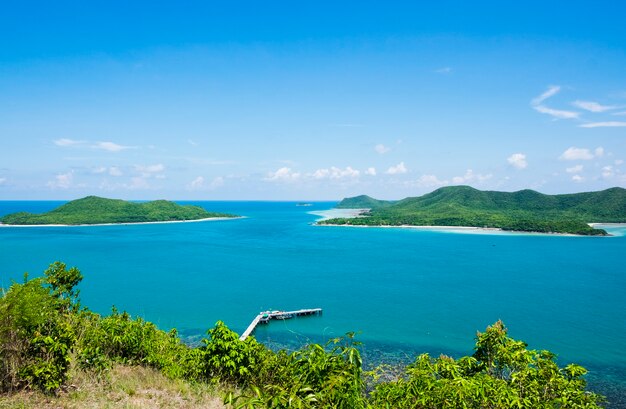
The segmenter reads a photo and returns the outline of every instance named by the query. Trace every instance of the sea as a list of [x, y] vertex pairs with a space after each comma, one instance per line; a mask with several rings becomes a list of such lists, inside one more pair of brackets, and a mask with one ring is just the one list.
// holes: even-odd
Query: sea
[[[476, 332], [502, 319], [513, 338], [523, 340], [533, 349], [546, 349], [556, 353], [560, 364], [577, 363], [587, 367], [589, 388], [608, 397], [610, 407], [626, 407], [626, 227], [608, 226], [611, 237], [585, 237], [475, 231], [317, 226], [314, 222], [330, 212], [337, 202], [312, 202], [306, 207], [294, 202], [225, 201], [177, 202], [244, 216], [229, 220], [159, 224], [56, 227], [0, 227], [0, 287], [7, 288], [14, 281], [20, 282], [27, 271], [31, 277], [40, 276], [50, 263], [58, 260], [79, 268], [85, 277], [79, 288], [82, 304], [97, 312], [107, 315], [113, 306], [155, 323], [162, 329], [176, 328], [189, 343], [198, 342], [219, 319], [240, 334], [260, 311], [323, 308], [322, 315], [271, 322], [255, 330], [256, 339], [273, 348], [297, 349], [310, 342], [324, 342], [353, 331], [360, 342], [365, 363], [371, 367], [381, 363], [404, 366], [422, 352], [458, 357], [473, 353]], [[52, 201], [0, 201], [0, 216], [17, 211], [46, 212], [65, 202]]]

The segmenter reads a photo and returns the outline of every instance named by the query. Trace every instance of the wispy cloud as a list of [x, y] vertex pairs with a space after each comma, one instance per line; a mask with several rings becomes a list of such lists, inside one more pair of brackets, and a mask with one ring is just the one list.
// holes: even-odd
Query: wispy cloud
[[596, 102], [588, 101], [577, 100], [572, 102], [573, 106], [595, 113], [601, 113], [606, 111], [613, 110], [619, 108], [616, 106], [602, 105]]
[[626, 116], [626, 111], [622, 111], [618, 112], [612, 113], [612, 115], [619, 116]]
[[524, 169], [526, 168], [528, 164], [526, 159], [526, 155], [522, 153], [515, 153], [513, 154], [507, 158], [508, 163], [514, 167], [518, 169]]
[[363, 173], [370, 176], [376, 176], [377, 174], [377, 172], [375, 168], [374, 167], [370, 167]]
[[597, 122], [587, 123], [579, 125], [579, 127], [586, 128], [610, 127], [626, 127], [626, 122], [622, 121], [608, 121], [604, 122]]
[[92, 142], [84, 140], [75, 140], [66, 138], [62, 138], [53, 141], [55, 145], [62, 147], [80, 147], [93, 149], [102, 150], [110, 152], [118, 152], [124, 150], [136, 148], [137, 147], [121, 145], [110, 141], [102, 141]]
[[580, 115], [580, 113], [572, 111], [554, 109], [543, 105], [532, 106], [535, 110], [541, 113], [549, 115], [557, 119], [577, 119]]
[[134, 148], [135, 147], [121, 145], [108, 141], [104, 141], [102, 142], [97, 142], [91, 146], [93, 147], [93, 148], [110, 152], [118, 152], [123, 150], [130, 149]]
[[589, 149], [585, 148], [570, 147], [560, 155], [559, 159], [564, 160], [572, 161], [573, 160], [590, 160], [596, 157], [602, 157], [604, 154], [604, 148], [598, 146], [593, 152]]
[[383, 144], [376, 144], [374, 148], [375, 151], [380, 154], [384, 154], [392, 150], [388, 147]]
[[550, 86], [545, 92], [531, 100], [531, 107], [538, 112], [549, 115], [557, 119], [576, 119], [579, 117], [580, 113], [572, 111], [562, 110], [551, 108], [543, 104], [543, 102], [560, 92], [561, 88], [560, 86]]
[[404, 162], [400, 162], [400, 163], [396, 165], [389, 168], [385, 173], [392, 175], [408, 173], [408, 170], [405, 165]]
[[54, 140], [54, 144], [58, 146], [64, 147], [81, 145], [82, 144], [86, 144], [86, 141], [73, 140], [71, 139], [66, 138], [62, 138], [60, 139]]
[[434, 71], [435, 73], [444, 74], [448, 74], [452, 73], [453, 69], [451, 67], [447, 66], [439, 68]]
[[4, 185], [6, 183], [7, 179], [3, 177], [0, 177], [0, 186]]

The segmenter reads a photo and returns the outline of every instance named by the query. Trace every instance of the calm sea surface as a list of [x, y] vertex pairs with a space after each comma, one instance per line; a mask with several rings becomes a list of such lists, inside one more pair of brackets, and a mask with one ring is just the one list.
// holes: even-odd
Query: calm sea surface
[[[194, 223], [76, 227], [0, 228], [0, 287], [5, 287], [28, 271], [32, 276], [41, 275], [50, 262], [60, 260], [80, 269], [85, 277], [80, 287], [83, 304], [106, 315], [112, 306], [144, 317], [165, 329], [174, 327], [192, 340], [220, 320], [241, 333], [260, 310], [322, 307], [323, 316], [272, 322], [256, 331], [257, 340], [294, 349], [309, 340], [320, 341], [354, 330], [364, 345], [364, 354], [369, 361], [406, 362], [422, 351], [456, 355], [471, 354], [475, 333], [501, 318], [509, 328], [511, 336], [528, 342], [531, 348], [548, 349], [558, 354], [561, 363], [576, 362], [590, 368], [590, 385], [610, 397], [614, 407], [626, 406], [626, 241], [623, 228], [612, 228], [615, 237], [594, 238], [513, 234], [464, 234], [406, 229], [329, 227], [311, 225], [319, 217], [307, 212], [331, 209], [334, 203], [315, 203], [310, 207], [297, 207], [294, 202], [192, 202], [208, 209], [244, 215], [243, 219]], [[63, 202], [0, 201], [0, 215], [20, 211], [42, 212], [56, 207]]]

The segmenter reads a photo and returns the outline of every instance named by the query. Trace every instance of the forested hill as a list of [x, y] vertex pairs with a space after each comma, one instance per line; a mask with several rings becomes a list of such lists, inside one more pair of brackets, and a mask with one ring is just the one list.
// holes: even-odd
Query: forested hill
[[626, 189], [617, 187], [597, 192], [589, 192], [572, 194], [548, 195], [531, 190], [523, 190], [516, 192], [483, 191], [467, 186], [442, 187], [424, 196], [407, 198], [396, 202], [384, 202], [364, 196], [342, 200], [340, 204], [343, 208], [349, 208], [353, 203], [355, 208], [363, 208], [367, 201], [374, 204], [367, 216], [353, 219], [331, 219], [320, 222], [324, 224], [365, 225], [465, 226], [499, 228], [504, 230], [593, 235], [606, 235], [604, 230], [591, 228], [587, 223], [619, 223], [626, 222]]
[[134, 223], [168, 221], [198, 220], [207, 218], [222, 217], [236, 217], [228, 214], [209, 212], [199, 206], [181, 205], [164, 200], [141, 203], [135, 203], [122, 200], [102, 198], [95, 196], [89, 196], [84, 198], [69, 202], [49, 212], [41, 214], [35, 214], [24, 212], [14, 213], [0, 218], [0, 223], [12, 225], [38, 225], [55, 224], [70, 225], [116, 223]]
[[366, 195], [363, 195], [350, 198], [344, 198], [335, 208], [350, 209], [373, 209], [377, 208], [386, 207], [391, 205], [395, 202], [390, 201], [378, 200]]

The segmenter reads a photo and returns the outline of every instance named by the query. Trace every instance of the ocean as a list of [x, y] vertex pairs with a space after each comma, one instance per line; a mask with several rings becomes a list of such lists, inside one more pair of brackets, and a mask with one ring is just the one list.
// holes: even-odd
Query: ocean
[[[8, 287], [12, 280], [21, 281], [24, 273], [39, 277], [51, 262], [59, 260], [79, 268], [85, 276], [80, 286], [82, 304], [105, 315], [114, 307], [154, 322], [162, 329], [178, 328], [180, 334], [192, 341], [200, 337], [220, 319], [232, 329], [241, 333], [259, 311], [322, 307], [323, 315], [273, 322], [256, 330], [255, 337], [268, 345], [294, 349], [308, 342], [320, 342], [354, 331], [362, 345], [365, 359], [370, 365], [383, 362], [408, 363], [422, 352], [458, 356], [471, 354], [476, 332], [502, 318], [512, 337], [526, 341], [530, 348], [549, 350], [557, 354], [560, 363], [576, 362], [588, 368], [590, 388], [608, 396], [612, 407], [626, 407], [626, 262], [626, 228], [610, 227], [613, 237], [582, 237], [522, 234], [478, 234], [411, 229], [314, 226], [315, 212], [331, 209], [335, 202], [313, 202], [311, 207], [296, 206], [296, 202], [183, 202], [202, 206], [209, 210], [233, 213], [246, 218], [207, 222], [79, 227], [0, 227], [0, 287]], [[64, 202], [24, 201], [0, 201], [0, 215], [20, 211], [43, 212], [56, 207]]]

